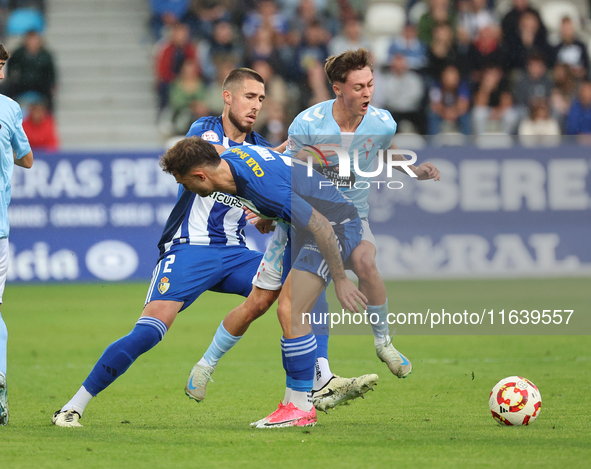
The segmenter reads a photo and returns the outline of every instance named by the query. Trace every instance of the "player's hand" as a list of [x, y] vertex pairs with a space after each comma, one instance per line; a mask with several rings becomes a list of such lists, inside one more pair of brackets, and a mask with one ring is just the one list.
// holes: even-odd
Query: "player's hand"
[[436, 166], [429, 162], [426, 162], [417, 167], [415, 171], [418, 180], [424, 180], [433, 179], [436, 181], [440, 181], [440, 171], [436, 167]]
[[273, 220], [269, 219], [262, 219], [257, 217], [257, 219], [254, 223], [258, 231], [262, 234], [267, 234], [274, 230], [273, 224]]
[[362, 306], [363, 310], [367, 310], [367, 299], [363, 293], [359, 291], [355, 284], [351, 280], [346, 277], [339, 281], [335, 281], [335, 291], [338, 299], [343, 309], [353, 312], [360, 312], [359, 304]]
[[246, 215], [245, 219], [251, 222], [251, 224], [255, 224], [258, 219], [259, 219], [258, 215], [251, 210], [245, 206], [242, 207]]
[[284, 153], [287, 147], [288, 141], [289, 140], [287, 140], [283, 142], [283, 143], [276, 147], [270, 149], [272, 150], [279, 153]]

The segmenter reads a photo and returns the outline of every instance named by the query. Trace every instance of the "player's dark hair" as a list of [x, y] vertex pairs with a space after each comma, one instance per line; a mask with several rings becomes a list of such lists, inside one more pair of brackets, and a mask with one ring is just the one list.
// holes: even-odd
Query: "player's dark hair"
[[238, 84], [242, 84], [245, 79], [251, 79], [261, 83], [264, 85], [265, 84], [264, 80], [259, 73], [251, 69], [247, 68], [238, 68], [231, 71], [226, 77], [223, 83], [223, 89], [224, 91], [231, 87], [233, 87]]
[[356, 50], [349, 50], [337, 55], [330, 56], [326, 61], [324, 69], [330, 83], [333, 84], [336, 82], [345, 83], [347, 79], [348, 75], [351, 71], [360, 70], [368, 66], [373, 73], [373, 66], [369, 52], [366, 48], [361, 48]]
[[217, 151], [213, 145], [207, 141], [199, 137], [194, 136], [182, 139], [169, 149], [160, 159], [159, 163], [161, 168], [166, 172], [170, 174], [176, 174], [183, 176], [189, 173], [189, 171], [196, 167], [211, 166], [217, 167], [220, 163], [221, 159]]
[[1, 60], [5, 61], [9, 59], [10, 55], [6, 49], [5, 48], [3, 44], [0, 44], [0, 60]]

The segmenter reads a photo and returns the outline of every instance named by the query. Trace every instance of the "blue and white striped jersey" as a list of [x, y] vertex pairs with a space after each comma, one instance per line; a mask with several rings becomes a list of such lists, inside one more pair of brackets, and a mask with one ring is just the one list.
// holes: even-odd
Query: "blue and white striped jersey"
[[[186, 243], [197, 245], [225, 245], [232, 246], [241, 245], [245, 246], [244, 228], [246, 224], [245, 215], [242, 202], [230, 195], [216, 192], [204, 198], [185, 190], [180, 184], [176, 204], [167, 221], [159, 243], [160, 255], [164, 255], [173, 245]], [[269, 147], [271, 146], [260, 134], [253, 132], [246, 136], [245, 142], [241, 143], [232, 141], [224, 134], [221, 116], [200, 118], [193, 124], [185, 137], [198, 136], [214, 144], [222, 145], [227, 148], [240, 145], [247, 145], [254, 144]]]

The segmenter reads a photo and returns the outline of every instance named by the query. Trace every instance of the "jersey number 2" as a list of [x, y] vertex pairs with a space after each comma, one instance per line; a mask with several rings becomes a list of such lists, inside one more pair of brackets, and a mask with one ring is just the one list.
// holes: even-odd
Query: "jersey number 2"
[[171, 255], [169, 256], [168, 256], [166, 261], [164, 265], [163, 273], [169, 273], [172, 271], [170, 267], [169, 266], [175, 262], [175, 255]]

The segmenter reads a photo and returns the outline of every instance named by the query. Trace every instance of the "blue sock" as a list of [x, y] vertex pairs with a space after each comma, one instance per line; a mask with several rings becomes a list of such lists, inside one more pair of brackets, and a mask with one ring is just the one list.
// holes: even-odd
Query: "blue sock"
[[311, 312], [312, 326], [312, 330], [315, 336], [329, 336], [328, 319], [329, 307], [326, 298], [326, 289], [320, 295], [317, 300]]
[[233, 336], [223, 327], [223, 320], [218, 328], [210, 345], [202, 358], [209, 366], [215, 367], [220, 359], [243, 337], [241, 336]]
[[168, 329], [164, 322], [156, 318], [150, 317], [142, 317], [137, 321], [133, 330], [127, 335], [118, 340], [107, 347], [89, 375], [84, 382], [83, 385], [89, 393], [95, 396], [111, 384], [118, 377], [123, 374], [138, 357], [152, 348], [161, 340]]
[[312, 390], [314, 377], [314, 369], [316, 358], [316, 338], [310, 333], [305, 336], [293, 339], [285, 339], [283, 336], [281, 340], [283, 361], [287, 376], [286, 383], [291, 384], [290, 388], [295, 391], [308, 392]]
[[7, 370], [7, 343], [8, 335], [7, 328], [3, 320], [1, 313], [0, 314], [0, 372], [6, 376]]

